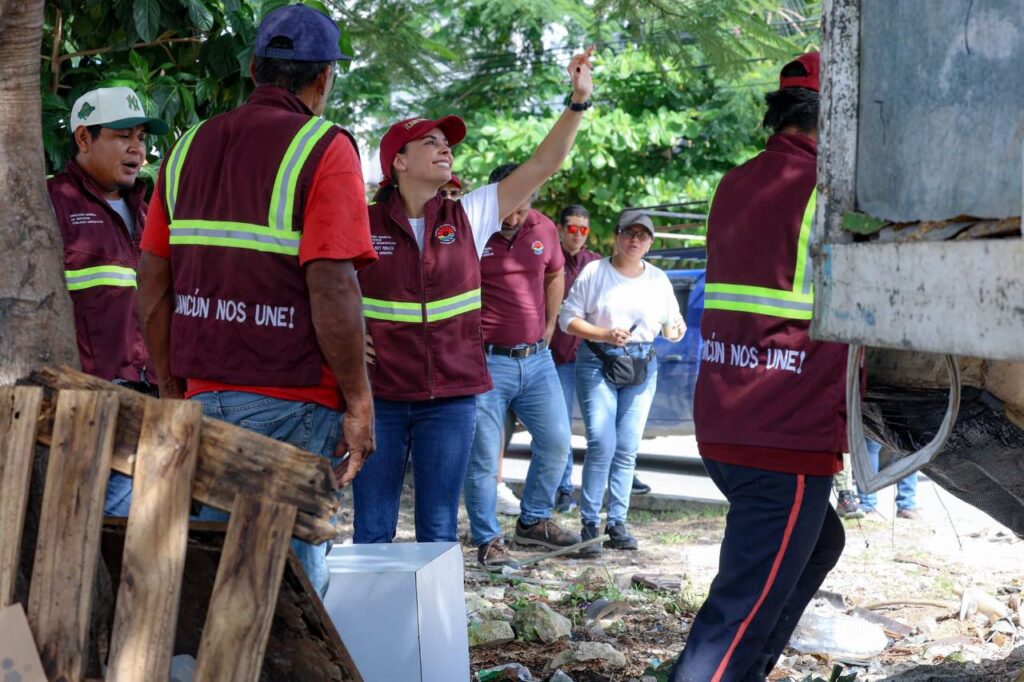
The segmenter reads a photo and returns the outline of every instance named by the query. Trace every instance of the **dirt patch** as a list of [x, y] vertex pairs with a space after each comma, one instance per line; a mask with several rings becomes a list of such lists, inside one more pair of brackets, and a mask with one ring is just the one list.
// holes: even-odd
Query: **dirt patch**
[[[968, 508], [965, 514], [933, 512], [921, 520], [881, 519], [846, 521], [847, 543], [844, 555], [821, 589], [841, 597], [844, 609], [894, 602], [874, 611], [911, 628], [911, 634], [891, 637], [885, 652], [867, 664], [842, 668], [866, 682], [881, 680], [1015, 682], [1024, 669], [1024, 632], [1016, 618], [996, 629], [986, 617], [969, 615], [960, 620], [961, 592], [969, 588], [1013, 606], [1024, 588], [1024, 543], [1005, 528]], [[515, 610], [530, 601], [543, 601], [573, 622], [572, 641], [605, 642], [626, 657], [626, 666], [614, 668], [604, 661], [588, 661], [563, 670], [574, 682], [638, 680], [677, 657], [693, 618], [717, 570], [719, 547], [725, 524], [725, 507], [689, 505], [681, 511], [630, 511], [630, 526], [641, 547], [635, 552], [605, 551], [598, 560], [563, 558], [543, 562], [510, 576], [490, 575], [477, 566], [475, 549], [470, 546], [464, 511], [460, 521], [465, 557], [467, 593], [480, 593], [487, 587], [504, 587], [504, 596], [491, 602]], [[568, 645], [564, 640], [550, 644], [517, 641], [494, 648], [473, 648], [471, 655], [473, 673], [512, 661], [526, 666], [537, 680], [547, 680], [554, 671], [545, 668]], [[787, 650], [770, 680], [829, 679], [838, 660]], [[598, 624], [587, 623], [586, 608], [602, 599], [627, 606]], [[413, 540], [411, 495], [406, 492], [399, 527], [398, 541]], [[668, 584], [667, 590], [638, 586], [632, 580], [638, 573]], [[576, 512], [555, 517], [560, 523], [577, 529], [581, 520]], [[511, 546], [519, 559], [535, 556], [534, 550]], [[513, 534], [515, 518], [501, 517], [507, 537]]]

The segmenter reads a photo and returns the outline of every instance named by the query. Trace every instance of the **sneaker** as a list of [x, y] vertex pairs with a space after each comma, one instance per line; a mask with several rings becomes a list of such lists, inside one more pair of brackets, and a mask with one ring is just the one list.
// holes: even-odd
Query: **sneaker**
[[577, 505], [572, 492], [573, 491], [559, 490], [556, 497], [555, 511], [562, 513], [567, 513], [572, 511], [577, 508]]
[[630, 534], [624, 522], [616, 522], [610, 523], [605, 527], [605, 533], [609, 536], [609, 540], [604, 542], [604, 546], [618, 550], [638, 550], [638, 543], [635, 537]]
[[505, 482], [500, 482], [497, 486], [497, 500], [496, 509], [498, 513], [510, 516], [518, 516], [520, 513], [520, 501]]
[[[579, 553], [579, 557], [585, 559], [600, 557], [603, 551], [601, 543], [595, 543], [582, 548]], [[582, 528], [581, 537], [581, 541], [591, 540], [600, 536], [597, 524], [584, 524]]]
[[518, 544], [544, 547], [550, 549], [557, 549], [579, 543], [581, 540], [578, 534], [562, 529], [550, 519], [543, 519], [533, 525], [524, 526], [520, 518], [517, 522], [514, 539]]
[[914, 509], [898, 509], [896, 514], [897, 518], [918, 521], [922, 519], [921, 515]]
[[633, 495], [643, 495], [651, 492], [651, 487], [643, 482], [634, 474], [631, 491]]
[[861, 509], [856, 497], [850, 491], [840, 491], [838, 494], [838, 501], [836, 506], [836, 510], [839, 516], [844, 519], [859, 519], [864, 518], [865, 514]]
[[499, 568], [505, 566], [509, 566], [513, 568], [518, 568], [518, 563], [512, 558], [501, 537], [496, 537], [478, 548], [478, 562], [486, 568]]

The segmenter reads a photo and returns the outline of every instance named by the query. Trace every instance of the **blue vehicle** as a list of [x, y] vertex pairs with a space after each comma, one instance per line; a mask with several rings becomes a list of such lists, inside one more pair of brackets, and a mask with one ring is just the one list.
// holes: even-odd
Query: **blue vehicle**
[[[676, 249], [653, 252], [647, 257], [658, 265], [666, 264], [665, 270], [673, 286], [687, 329], [683, 339], [674, 343], [659, 336], [654, 344], [658, 365], [657, 388], [643, 437], [694, 434], [693, 400], [701, 353], [700, 319], [704, 308], [704, 294], [705, 272], [703, 268], [673, 269], [670, 264], [680, 261], [704, 260], [707, 252], [701, 249]], [[574, 414], [573, 432], [583, 427], [581, 420], [578, 424]]]

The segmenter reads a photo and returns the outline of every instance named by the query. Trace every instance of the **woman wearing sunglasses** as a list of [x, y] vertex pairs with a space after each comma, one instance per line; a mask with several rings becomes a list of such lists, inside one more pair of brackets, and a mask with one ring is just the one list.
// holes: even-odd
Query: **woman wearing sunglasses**
[[[599, 254], [584, 247], [590, 231], [588, 210], [581, 205], [570, 205], [561, 210], [558, 222], [558, 231], [565, 262], [564, 272], [565, 286], [563, 299], [567, 297], [582, 269], [589, 263], [602, 258]], [[549, 346], [556, 366], [571, 424], [575, 395], [575, 362], [581, 339], [556, 328]], [[571, 445], [567, 453], [566, 467], [557, 491], [555, 509], [562, 513], [572, 511], [576, 506], [571, 478], [573, 462]]]
[[[599, 537], [600, 508], [607, 488], [608, 495], [605, 547], [623, 550], [637, 550], [637, 541], [625, 527], [638, 449], [656, 388], [657, 366], [652, 341], [660, 333], [673, 342], [681, 339], [686, 328], [668, 275], [643, 259], [653, 243], [654, 227], [650, 217], [641, 211], [625, 211], [617, 224], [614, 256], [590, 263], [581, 272], [562, 306], [559, 322], [562, 329], [583, 339], [576, 360], [576, 384], [587, 435], [587, 454], [584, 462], [580, 503], [583, 540]], [[582, 549], [581, 557], [600, 556], [602, 546], [594, 544]]]

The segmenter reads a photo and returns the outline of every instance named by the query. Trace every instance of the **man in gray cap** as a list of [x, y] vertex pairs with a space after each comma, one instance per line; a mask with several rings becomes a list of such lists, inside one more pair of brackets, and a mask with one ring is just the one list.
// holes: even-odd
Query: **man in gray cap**
[[[48, 181], [48, 189], [63, 242], [65, 275], [74, 310], [77, 343], [83, 372], [150, 392], [147, 354], [136, 312], [136, 268], [139, 256], [139, 237], [147, 209], [144, 184], [137, 176], [145, 161], [147, 133], [164, 134], [169, 130], [165, 122], [146, 115], [138, 94], [126, 86], [91, 90], [77, 99], [72, 109], [69, 123], [75, 153], [63, 171]], [[132, 479], [116, 472], [110, 477], [104, 513], [115, 516], [128, 516]]]
[[[361, 297], [355, 271], [377, 260], [370, 241], [367, 209], [357, 151], [350, 134], [321, 118], [333, 80], [334, 61], [350, 58], [340, 52], [338, 27], [327, 15], [304, 5], [288, 5], [271, 11], [259, 25], [250, 72], [257, 87], [244, 105], [194, 126], [178, 140], [161, 168], [143, 240], [140, 274], [140, 312], [162, 394], [200, 400], [206, 415], [240, 425], [328, 458], [337, 456], [335, 471], [343, 485], [349, 483], [374, 448], [373, 408], [363, 356], [364, 340]], [[324, 546], [292, 541], [313, 586], [324, 595], [328, 581]], [[204, 519], [226, 516], [215, 510], [204, 510]]]

